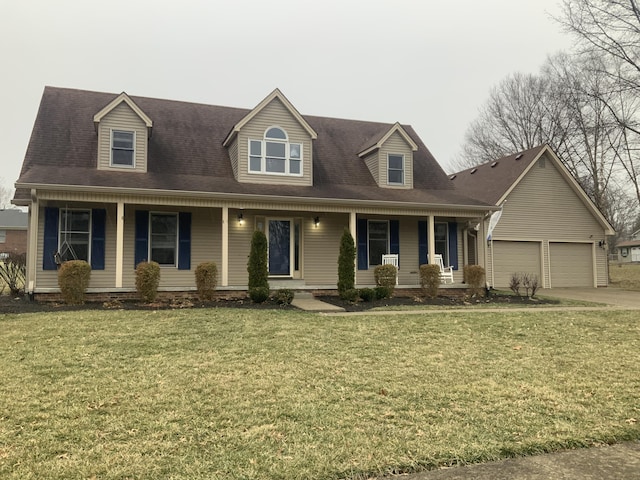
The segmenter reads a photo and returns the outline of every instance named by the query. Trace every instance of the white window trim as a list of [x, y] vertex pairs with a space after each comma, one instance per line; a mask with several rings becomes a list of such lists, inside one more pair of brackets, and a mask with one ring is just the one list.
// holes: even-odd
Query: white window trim
[[[387, 184], [389, 185], [398, 186], [402, 185], [403, 187], [406, 183], [405, 180], [406, 176], [405, 171], [406, 173], [405, 155], [397, 153], [387, 153]], [[390, 156], [401, 157], [402, 161], [402, 171], [401, 169], [402, 177], [402, 182], [393, 182], [389, 180], [389, 171], [391, 170], [390, 165], [389, 158]], [[393, 169], [393, 171], [398, 171], [397, 169]]]
[[370, 225], [372, 223], [386, 223], [387, 227], [387, 238], [386, 253], [388, 254], [390, 251], [390, 224], [389, 220], [384, 220], [368, 219], [367, 222], [367, 266], [369, 270], [373, 266], [375, 267], [383, 263], [371, 265], [370, 262], [370, 234], [371, 230]]
[[[114, 128], [110, 129], [110, 143], [109, 147], [110, 159], [110, 168], [135, 169], [136, 167], [136, 152], [137, 132], [134, 130], [129, 130]], [[132, 165], [113, 164], [114, 136], [114, 132], [127, 133], [133, 134], [133, 150]]]
[[154, 211], [150, 211], [148, 218], [148, 254], [147, 258], [151, 261], [155, 261], [152, 258], [152, 240], [153, 236], [152, 225], [152, 219], [153, 215], [175, 216], [176, 220], [175, 249], [174, 264], [161, 264], [157, 262], [161, 268], [172, 268], [177, 269], [179, 261], [179, 227], [180, 229], [179, 220], [180, 218], [178, 212]]
[[[60, 248], [62, 244], [63, 234], [63, 212], [77, 211], [82, 212], [89, 212], [88, 238], [88, 254], [87, 263], [91, 264], [92, 246], [92, 224], [93, 226], [92, 213], [93, 215], [92, 209], [74, 208], [59, 208], [58, 240], [57, 250], [60, 254]], [[64, 229], [64, 232], [68, 235], [74, 232], [73, 230], [68, 231]]]
[[[288, 133], [284, 128], [277, 125], [272, 125], [265, 129], [262, 139], [248, 138], [247, 143], [247, 172], [251, 175], [264, 175], [277, 176], [300, 177], [304, 177], [304, 142], [291, 142]], [[285, 144], [285, 172], [269, 172], [266, 168], [266, 142]], [[260, 171], [251, 170], [251, 142], [260, 142], [261, 146], [261, 150]], [[300, 173], [290, 173], [290, 166], [291, 162], [290, 149], [292, 144], [300, 146], [300, 155], [299, 159], [293, 159], [300, 162]], [[273, 128], [277, 128], [284, 132], [286, 139], [281, 139], [267, 138], [266, 133]]]

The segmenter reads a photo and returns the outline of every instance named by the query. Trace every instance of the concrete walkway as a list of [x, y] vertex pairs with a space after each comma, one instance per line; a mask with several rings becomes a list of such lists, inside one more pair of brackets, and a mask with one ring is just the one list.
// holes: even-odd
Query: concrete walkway
[[640, 442], [628, 442], [615, 445], [567, 451], [556, 453], [510, 459], [495, 462], [443, 469], [408, 475], [383, 477], [387, 480], [543, 480], [632, 480], [640, 479]]
[[344, 312], [344, 308], [318, 300], [309, 292], [296, 292], [291, 305], [302, 310], [317, 312], [331, 312], [333, 313]]

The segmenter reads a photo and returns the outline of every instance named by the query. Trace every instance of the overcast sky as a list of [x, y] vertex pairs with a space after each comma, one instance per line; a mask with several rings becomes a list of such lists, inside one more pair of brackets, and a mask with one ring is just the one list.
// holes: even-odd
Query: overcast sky
[[460, 149], [466, 129], [488, 96], [489, 89], [511, 72], [537, 72], [547, 55], [570, 48], [570, 40], [550, 17], [559, 13], [558, 0], [327, 0], [310, 2], [302, 0], [178, 0], [113, 0], [99, 3], [82, 0], [32, 0], [2, 2], [0, 25], [1, 90], [0, 173], [5, 185], [12, 185], [18, 177], [44, 86], [66, 87], [237, 107], [253, 108], [277, 86], [302, 114], [411, 124], [445, 170]]

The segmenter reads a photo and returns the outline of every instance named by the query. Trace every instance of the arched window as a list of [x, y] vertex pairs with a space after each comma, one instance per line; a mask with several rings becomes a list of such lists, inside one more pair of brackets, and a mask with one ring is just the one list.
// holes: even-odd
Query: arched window
[[250, 173], [302, 176], [302, 144], [298, 143], [289, 143], [286, 131], [278, 126], [272, 126], [267, 129], [262, 140], [249, 139], [249, 164], [248, 169]]

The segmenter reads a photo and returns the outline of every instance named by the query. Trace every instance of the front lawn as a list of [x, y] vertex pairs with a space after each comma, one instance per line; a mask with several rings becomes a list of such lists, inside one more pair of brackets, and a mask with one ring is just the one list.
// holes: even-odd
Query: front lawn
[[640, 291], [640, 264], [617, 264], [611, 263], [609, 269], [609, 273], [611, 282], [611, 286], [622, 288], [628, 290]]
[[389, 316], [327, 317], [293, 311], [198, 309], [175, 311], [88, 311], [9, 315], [0, 318], [0, 478], [7, 479], [195, 479], [336, 479], [424, 469], [446, 464], [485, 461], [509, 456], [639, 438], [640, 330], [636, 312], [484, 312]]

